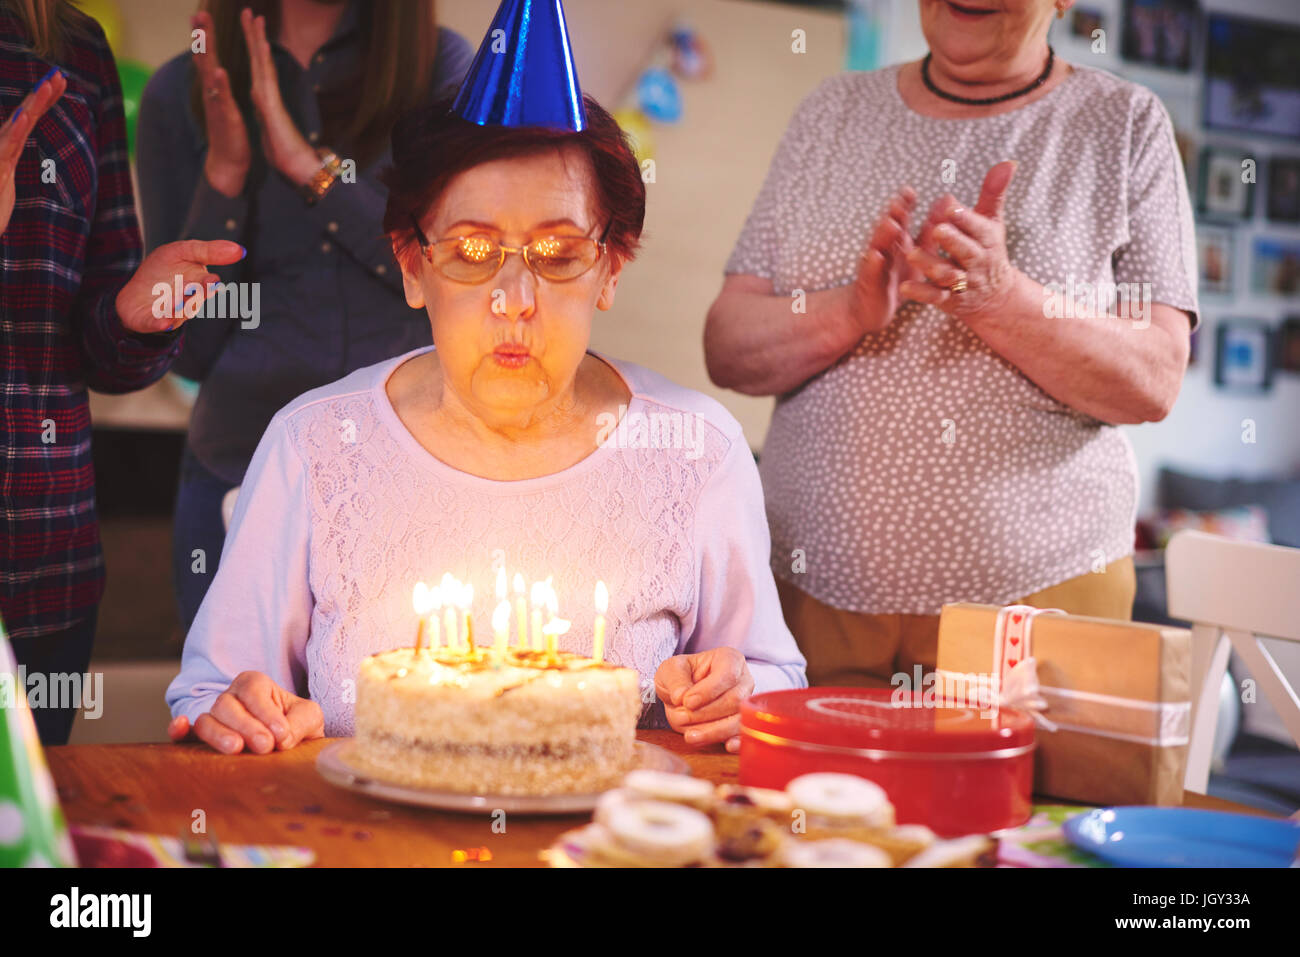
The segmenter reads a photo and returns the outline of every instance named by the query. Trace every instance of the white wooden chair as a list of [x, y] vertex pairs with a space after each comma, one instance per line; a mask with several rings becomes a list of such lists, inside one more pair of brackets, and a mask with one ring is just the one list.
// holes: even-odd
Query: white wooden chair
[[1202, 794], [1206, 792], [1221, 686], [1231, 648], [1236, 650], [1300, 748], [1300, 699], [1266, 648], [1258, 640], [1259, 636], [1300, 642], [1300, 549], [1235, 541], [1195, 531], [1184, 531], [1174, 534], [1165, 552], [1169, 616], [1193, 623], [1190, 687], [1192, 698], [1192, 719], [1185, 789]]

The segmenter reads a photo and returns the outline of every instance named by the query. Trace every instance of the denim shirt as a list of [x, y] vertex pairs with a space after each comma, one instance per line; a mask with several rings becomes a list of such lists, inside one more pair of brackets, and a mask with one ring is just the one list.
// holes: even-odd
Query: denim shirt
[[[372, 164], [356, 170], [355, 182], [338, 181], [318, 203], [309, 207], [296, 189], [261, 157], [256, 119], [245, 116], [255, 157], [242, 195], [230, 199], [210, 186], [202, 171], [207, 148], [204, 120], [189, 109], [193, 67], [188, 51], [165, 64], [151, 79], [142, 98], [137, 136], [139, 181], [147, 249], [179, 239], [230, 239], [248, 248], [242, 263], [214, 269], [224, 282], [238, 283], [239, 300], [225, 296], [224, 318], [204, 313], [184, 324], [184, 345], [173, 370], [202, 383], [190, 425], [188, 444], [201, 465], [227, 481], [239, 484], [260, 438], [275, 412], [300, 394], [389, 357], [432, 343], [428, 315], [406, 306], [400, 272], [381, 224], [387, 193], [376, 177], [392, 161], [389, 146]], [[299, 129], [314, 145], [344, 148], [320, 142], [322, 122], [315, 92], [328, 78], [350, 70], [361, 52], [356, 4], [351, 3], [334, 34], [304, 70], [282, 46], [271, 44], [283, 100]], [[455, 92], [474, 53], [464, 37], [440, 28], [431, 97]]]

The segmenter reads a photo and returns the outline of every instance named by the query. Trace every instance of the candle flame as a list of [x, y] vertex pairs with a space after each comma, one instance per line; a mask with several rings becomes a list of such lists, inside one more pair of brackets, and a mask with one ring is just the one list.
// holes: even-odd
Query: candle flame
[[567, 633], [571, 625], [570, 621], [552, 617], [550, 621], [543, 627], [543, 634], [559, 636]]
[[551, 579], [549, 575], [546, 584], [546, 596], [545, 601], [549, 612], [553, 619], [558, 609], [558, 600], [556, 592], [551, 583]]
[[601, 615], [605, 614], [607, 610], [609, 597], [607, 587], [602, 580], [598, 580], [595, 589], [595, 604], [597, 613]]
[[506, 581], [506, 573], [504, 567], [499, 567], [497, 575], [495, 592], [497, 599], [504, 599], [506, 596], [507, 586]]
[[517, 596], [522, 596], [525, 594], [525, 582], [522, 574], [517, 572], [514, 576], [513, 581], [513, 589]]
[[414, 610], [417, 615], [423, 615], [429, 610], [430, 604], [429, 588], [424, 581], [418, 581], [414, 586], [412, 602]]
[[442, 595], [442, 591], [437, 585], [428, 590], [428, 604], [426, 610], [433, 611], [440, 610], [443, 604]]
[[474, 589], [472, 583], [467, 583], [462, 586], [460, 593], [460, 604], [462, 608], [467, 610], [472, 606], [473, 602]]
[[530, 597], [530, 603], [535, 606], [539, 606], [546, 603], [546, 583], [542, 582], [534, 582], [531, 588]]
[[507, 633], [511, 611], [509, 602], [503, 599], [496, 606], [492, 616], [492, 626], [495, 634], [502, 634]]

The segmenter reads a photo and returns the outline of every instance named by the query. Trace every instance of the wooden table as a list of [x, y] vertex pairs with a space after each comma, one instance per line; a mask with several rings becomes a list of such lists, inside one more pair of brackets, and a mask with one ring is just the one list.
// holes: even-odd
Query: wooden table
[[[205, 812], [207, 830], [219, 841], [240, 844], [288, 844], [313, 848], [320, 866], [449, 866], [457, 862], [452, 853], [463, 850], [470, 859], [490, 853], [489, 865], [540, 866], [539, 853], [564, 831], [590, 821], [589, 813], [557, 817], [506, 816], [504, 833], [494, 833], [492, 817], [443, 812], [376, 801], [330, 785], [315, 769], [316, 756], [333, 738], [266, 755], [221, 755], [200, 744], [83, 745], [46, 748], [47, 758], [69, 823], [116, 827], [173, 836], [189, 829], [196, 809]], [[687, 746], [680, 735], [670, 731], [641, 731], [638, 737], [683, 756], [695, 775], [720, 784], [737, 780], [737, 758], [717, 746], [701, 749]], [[1264, 814], [1258, 810], [1190, 792], [1184, 797], [1186, 806]]]

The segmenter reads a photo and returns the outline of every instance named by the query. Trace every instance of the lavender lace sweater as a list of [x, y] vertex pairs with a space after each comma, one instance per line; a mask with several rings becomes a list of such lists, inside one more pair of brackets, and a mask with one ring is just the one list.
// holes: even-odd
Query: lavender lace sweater
[[633, 399], [597, 450], [571, 468], [539, 478], [500, 482], [460, 472], [435, 458], [405, 429], [386, 395], [385, 382], [398, 365], [429, 347], [363, 369], [301, 396], [276, 414], [257, 448], [242, 486], [217, 573], [187, 637], [180, 673], [165, 695], [173, 716], [199, 717], [241, 670], [263, 671], [282, 686], [321, 704], [327, 736], [352, 735], [355, 682], [362, 657], [414, 642], [413, 585], [451, 573], [475, 586], [473, 614], [480, 640], [489, 640], [497, 565], [530, 581], [553, 575], [562, 617], [573, 623], [560, 648], [590, 654], [594, 614], [593, 589], [598, 577], [610, 588], [605, 658], [640, 672], [646, 726], [664, 726], [663, 708], [653, 693], [654, 671], [667, 657], [730, 645], [745, 655], [758, 692], [805, 686], [804, 660], [784, 622], [769, 564], [770, 541], [758, 471], [738, 423], [720, 404], [636, 365], [601, 357], [624, 378]]

